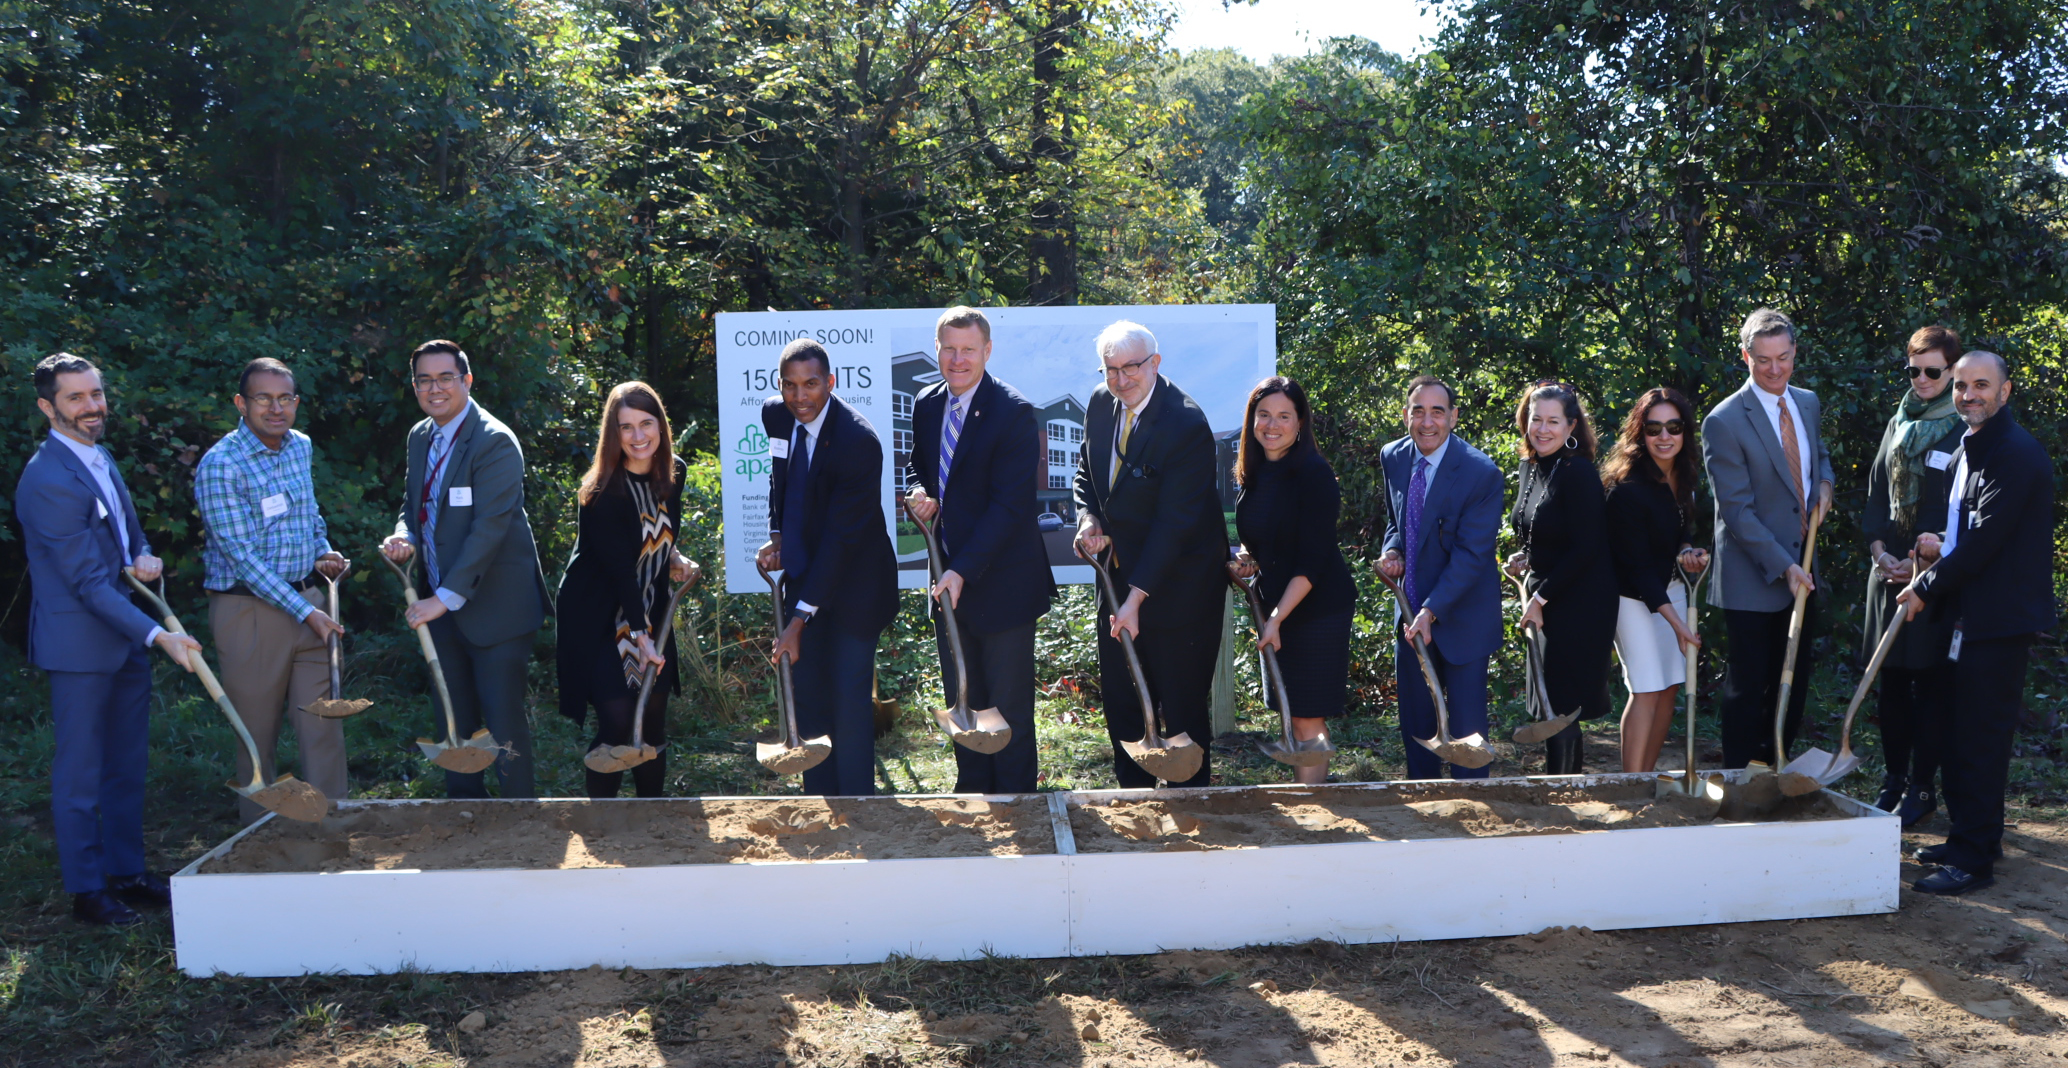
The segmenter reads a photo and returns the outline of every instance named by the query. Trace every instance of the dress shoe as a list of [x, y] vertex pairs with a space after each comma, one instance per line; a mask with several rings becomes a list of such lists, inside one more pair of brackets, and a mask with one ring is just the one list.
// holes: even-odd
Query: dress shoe
[[1931, 818], [1936, 812], [1938, 807], [1935, 790], [1928, 787], [1912, 787], [1904, 794], [1899, 808], [1895, 810], [1899, 816], [1902, 829], [1909, 830]]
[[1948, 844], [1943, 842], [1938, 844], [1920, 848], [1915, 855], [1917, 862], [1924, 865], [1935, 865], [1943, 862], [1949, 849]]
[[132, 926], [143, 922], [143, 918], [108, 890], [74, 894], [73, 917], [77, 920], [90, 924], [119, 927]]
[[1949, 896], [1962, 894], [1993, 885], [1995, 881], [1992, 874], [1974, 874], [1949, 865], [1943, 865], [1913, 884], [1913, 889], [1926, 893]]
[[107, 880], [106, 889], [129, 904], [138, 906], [165, 907], [171, 904], [171, 891], [168, 877], [147, 872], [136, 875], [112, 877]]
[[1908, 787], [1907, 777], [1888, 773], [1884, 778], [1878, 798], [1874, 803], [1875, 807], [1886, 812], [1896, 812], [1899, 805], [1905, 798]]

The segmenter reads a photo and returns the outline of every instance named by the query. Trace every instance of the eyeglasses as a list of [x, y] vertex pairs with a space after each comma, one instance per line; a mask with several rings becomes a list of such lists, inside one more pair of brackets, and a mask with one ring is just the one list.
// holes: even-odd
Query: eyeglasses
[[272, 395], [268, 394], [246, 395], [247, 403], [252, 407], [264, 410], [283, 411], [293, 407], [298, 403], [299, 397], [295, 394]]
[[1645, 438], [1656, 437], [1666, 434], [1677, 436], [1683, 435], [1686, 428], [1685, 420], [1676, 418], [1671, 420], [1663, 421], [1648, 420], [1643, 423], [1643, 431]]
[[1941, 378], [1947, 369], [1942, 367], [1932, 367], [1913, 365], [1908, 365], [1907, 370], [1908, 377], [1914, 381], [1922, 375], [1935, 381]]
[[1102, 365], [1101, 370], [1106, 379], [1111, 380], [1124, 377], [1129, 380], [1134, 380], [1141, 376], [1143, 366], [1155, 357], [1155, 353], [1135, 361], [1117, 366], [1109, 365]]
[[429, 392], [436, 388], [448, 391], [461, 381], [461, 376], [451, 373], [445, 373], [436, 376], [424, 375], [419, 375], [414, 378], [412, 384], [415, 391], [419, 393]]

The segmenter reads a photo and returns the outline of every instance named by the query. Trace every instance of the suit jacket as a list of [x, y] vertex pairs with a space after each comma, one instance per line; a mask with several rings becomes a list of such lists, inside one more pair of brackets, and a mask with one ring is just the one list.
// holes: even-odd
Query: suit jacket
[[[2052, 629], [2056, 622], [2052, 565], [2055, 493], [2051, 460], [2045, 448], [2005, 408], [1964, 441], [1967, 476], [1961, 489], [1960, 528], [1955, 548], [1917, 582], [1917, 592], [1931, 609], [1949, 606], [1961, 622], [1964, 639], [1984, 640], [2030, 634]], [[1959, 455], [1948, 469], [1958, 469]]]
[[[1460, 665], [1490, 657], [1502, 640], [1501, 581], [1494, 551], [1503, 513], [1504, 479], [1498, 467], [1482, 452], [1453, 433], [1441, 465], [1436, 468], [1426, 487], [1416, 560], [1416, 587], [1436, 621], [1431, 633], [1437, 650], [1447, 662]], [[1403, 436], [1381, 450], [1389, 503], [1388, 527], [1383, 549], [1406, 553], [1407, 492], [1420, 451], [1411, 438]]]
[[[801, 572], [792, 571], [786, 559], [783, 583], [785, 607], [794, 607], [800, 600], [818, 609], [813, 625], [834, 625], [852, 634], [875, 637], [894, 619], [898, 604], [896, 563], [882, 502], [884, 458], [881, 442], [870, 423], [837, 396], [831, 396], [810, 461], [802, 530], [784, 530], [782, 509], [792, 465], [806, 460], [793, 454], [772, 459], [770, 530], [782, 533], [785, 549], [802, 539], [808, 560]], [[762, 420], [771, 444], [790, 442], [798, 423], [779, 397], [770, 397], [762, 407]]]
[[1087, 431], [1072, 489], [1076, 507], [1097, 517], [1104, 533], [1112, 539], [1118, 558], [1112, 574], [1117, 586], [1140, 588], [1162, 612], [1180, 608], [1218, 611], [1230, 547], [1217, 487], [1215, 443], [1207, 420], [1195, 401], [1160, 374], [1152, 397], [1138, 416], [1116, 478], [1108, 479], [1123, 405], [1103, 384], [1095, 389], [1087, 406]]
[[22, 526], [32, 586], [29, 652], [32, 663], [48, 671], [112, 673], [120, 669], [158, 624], [134, 604], [121, 569], [133, 561], [124, 558], [117, 522], [127, 527], [132, 556], [151, 554], [127, 487], [110, 456], [108, 469], [119, 500], [119, 515], [107, 511], [94, 476], [68, 447], [47, 437], [22, 471], [16, 490], [16, 510]]
[[[1719, 608], [1771, 612], [1787, 610], [1794, 600], [1785, 580], [1788, 567], [1801, 563], [1803, 544], [1801, 525], [1805, 501], [1797, 499], [1782, 447], [1756, 393], [1758, 387], [1749, 379], [1742, 388], [1709, 412], [1702, 423], [1702, 451], [1716, 506], [1709, 602]], [[1791, 386], [1788, 391], [1801, 415], [1800, 446], [1808, 450], [1810, 477], [1804, 492], [1814, 501], [1818, 482], [1833, 481], [1830, 457], [1819, 430], [1821, 407], [1815, 393]]]
[[[479, 646], [504, 642], [539, 629], [551, 608], [525, 506], [523, 453], [516, 435], [475, 401], [462, 417], [437, 487], [436, 554], [440, 571], [438, 585], [468, 599], [453, 619], [466, 640]], [[417, 512], [434, 422], [427, 418], [408, 432], [405, 498], [394, 532], [422, 546]], [[471, 504], [453, 505], [452, 492], [463, 487], [471, 491]]]
[[1010, 386], [986, 373], [970, 397], [945, 493], [939, 481], [940, 442], [948, 395], [945, 382], [928, 387], [914, 399], [914, 439], [908, 478], [941, 503], [935, 526], [945, 559], [944, 570], [955, 570], [965, 581], [956, 612], [959, 625], [976, 633], [995, 633], [1029, 623], [1047, 611], [1055, 589], [1038, 524], [1037, 482], [1044, 472], [1046, 443], [1031, 403]]

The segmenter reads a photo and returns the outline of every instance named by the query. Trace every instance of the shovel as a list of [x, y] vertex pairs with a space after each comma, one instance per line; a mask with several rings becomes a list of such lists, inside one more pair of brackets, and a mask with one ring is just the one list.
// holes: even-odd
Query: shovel
[[[316, 716], [329, 719], [343, 719], [363, 712], [374, 703], [367, 699], [342, 700], [341, 667], [341, 636], [333, 632], [328, 639], [330, 682], [330, 697], [305, 704], [302, 710]], [[349, 569], [349, 565], [334, 578], [327, 574], [323, 575], [328, 587], [328, 613], [333, 620], [341, 618], [339, 583]]]
[[[246, 749], [252, 769], [252, 781], [241, 786], [233, 780], [227, 784], [234, 792], [271, 812], [301, 822], [320, 822], [331, 809], [331, 801], [315, 787], [290, 775], [283, 775], [270, 784], [264, 781], [259, 750], [246, 725], [199, 651], [189, 650], [186, 661], [238, 735]], [[162, 629], [175, 634], [187, 634], [162, 597], [139, 580], [131, 568], [124, 568], [124, 575], [135, 589], [146, 597], [157, 611]]]
[[[1264, 647], [1261, 651], [1265, 669], [1264, 684], [1275, 691], [1281, 723], [1281, 736], [1277, 739], [1261, 741], [1258, 748], [1269, 758], [1294, 767], [1324, 766], [1336, 749], [1325, 735], [1305, 740], [1296, 739], [1293, 734], [1288, 691], [1283, 680], [1275, 650]], [[1231, 583], [1241, 589], [1245, 595], [1260, 635], [1265, 614], [1260, 597], [1253, 583], [1231, 578]]]
[[[1787, 759], [1785, 736], [1785, 718], [1794, 683], [1794, 675], [1810, 591], [1805, 588], [1795, 594], [1773, 725], [1776, 765], [1783, 765]], [[1817, 791], [1822, 786], [1815, 779], [1782, 766], [1778, 773], [1780, 793], [1785, 796], [1798, 796]], [[1820, 507], [1813, 512], [1805, 541], [1802, 570], [1812, 575], [1816, 536], [1824, 514]], [[1758, 762], [1753, 762], [1749, 767], [1765, 771], [1773, 770]]]
[[[482, 772], [494, 762], [502, 748], [484, 727], [462, 742], [459, 738], [453, 706], [432, 637], [426, 625], [412, 628], [418, 637], [444, 716], [447, 729], [446, 740], [441, 742], [421, 737], [416, 742], [423, 754], [437, 766], [456, 773], [469, 774]], [[404, 589], [405, 605], [412, 605], [419, 599], [409, 572], [381, 552], [380, 556], [397, 576]]]
[[[643, 742], [643, 721], [649, 697], [662, 665], [649, 664], [643, 673], [642, 684], [637, 700], [631, 745], [598, 744], [584, 758], [584, 765], [591, 770], [601, 773], [621, 772], [654, 759], [660, 750]], [[676, 587], [670, 599], [665, 620], [660, 632], [657, 648], [665, 649], [671, 638], [676, 611], [683, 596], [690, 587], [685, 583]]]
[[[809, 739], [800, 739], [796, 718], [790, 657], [786, 654], [778, 660], [777, 687], [783, 734], [781, 740], [771, 743], [756, 743], [756, 757], [761, 764], [779, 775], [800, 774], [818, 765], [830, 755], [832, 744], [829, 737], [824, 735]], [[783, 630], [782, 595], [775, 578], [757, 563], [757, 569], [771, 588], [776, 637], [779, 641]]]
[[[1475, 733], [1464, 738], [1454, 738], [1449, 734], [1447, 704], [1441, 684], [1425, 645], [1418, 636], [1410, 634], [1409, 638], [1432, 699], [1437, 718], [1437, 734], [1435, 738], [1415, 740], [1450, 764], [1469, 769], [1485, 767], [1495, 756], [1486, 746], [1482, 735]], [[1397, 582], [1381, 571], [1377, 574], [1395, 595], [1403, 620], [1410, 618], [1407, 614], [1407, 601]]]
[[[1701, 780], [1698, 775], [1697, 723], [1696, 716], [1699, 647], [1689, 647], [1685, 652], [1685, 679], [1683, 684], [1686, 700], [1685, 752], [1683, 777], [1675, 784], [1661, 776], [1658, 789], [1661, 795], [1671, 790], [1699, 800], [1708, 814], [1713, 815], [1723, 802], [1726, 789], [1720, 779]], [[1680, 567], [1681, 578], [1687, 591], [1687, 628], [1698, 633], [1698, 592], [1708, 569], [1691, 573]]]
[[[1856, 714], [1891, 650], [1909, 612], [1899, 605], [1864, 671], [1849, 705], [1841, 731], [1841, 746], [1835, 755], [1813, 747], [1788, 763], [1784, 770], [1782, 792], [1788, 796], [1800, 796], [1834, 783], [1848, 775], [1860, 766], [1861, 758], [1853, 754], [1850, 745], [1850, 733]], [[1913, 578], [1906, 590], [1913, 589], [1920, 574], [1915, 572], [1915, 557], [1912, 553]], [[1805, 778], [1810, 785], [1802, 785]]]
[[[1158, 779], [1167, 782], [1182, 782], [1196, 776], [1206, 754], [1185, 732], [1165, 737], [1159, 734], [1155, 706], [1130, 634], [1124, 628], [1120, 632], [1120, 641], [1131, 672], [1143, 714], [1144, 734], [1140, 741], [1122, 741], [1123, 749], [1138, 765]], [[1102, 561], [1086, 553], [1079, 542], [1074, 545], [1077, 554], [1092, 565], [1110, 614], [1117, 615], [1121, 607], [1113, 590], [1111, 577]]]
[[[1543, 683], [1542, 668], [1543, 656], [1541, 631], [1533, 626], [1524, 628], [1525, 645], [1527, 701], [1533, 720], [1516, 729], [1511, 736], [1514, 742], [1522, 744], [1537, 744], [1561, 732], [1578, 719], [1581, 710], [1562, 715], [1553, 715], [1547, 688]], [[1524, 577], [1514, 576], [1522, 602], [1526, 606], [1530, 597]]]
[[[971, 711], [967, 696], [967, 670], [955, 614], [946, 597], [935, 598], [941, 611], [957, 678], [957, 697], [954, 707], [935, 711], [936, 721], [955, 743], [980, 754], [994, 754], [1006, 747], [1012, 739], [1012, 728], [996, 707]], [[927, 545], [931, 578], [937, 585], [942, 574], [941, 555], [931, 524], [914, 517]]]

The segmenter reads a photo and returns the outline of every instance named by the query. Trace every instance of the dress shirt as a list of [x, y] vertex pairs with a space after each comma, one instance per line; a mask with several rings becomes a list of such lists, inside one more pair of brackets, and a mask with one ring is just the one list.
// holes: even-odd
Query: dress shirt
[[[1454, 435], [1446, 435], [1443, 441], [1433, 453], [1421, 454], [1417, 446], [1417, 456], [1428, 465], [1425, 475], [1425, 493], [1428, 484], [1432, 483], [1436, 473], [1447, 453], [1448, 448]], [[1415, 464], [1410, 462], [1410, 475]]]
[[1961, 527], [1961, 511], [1968, 474], [1966, 447], [1967, 439], [1973, 436], [1975, 429], [1971, 427], [1963, 434], [1959, 460], [1953, 471], [1950, 480], [1945, 533], [1942, 538], [1941, 556], [1950, 554], [1957, 544]]
[[299, 620], [304, 620], [314, 607], [291, 586], [309, 575], [317, 559], [332, 551], [313, 487], [311, 440], [305, 435], [290, 429], [278, 450], [270, 449], [242, 420], [235, 430], [209, 449], [195, 469], [195, 497], [205, 525], [204, 588], [224, 592], [240, 581], [252, 592]]
[[1149, 386], [1138, 405], [1129, 406], [1122, 402], [1123, 414], [1115, 423], [1111, 462], [1109, 466], [1108, 489], [1116, 481], [1121, 465], [1121, 456], [1120, 445], [1122, 430], [1126, 427], [1127, 419], [1126, 413], [1132, 413], [1137, 423], [1152, 399], [1157, 384], [1156, 378], [1151, 376]]
[[[101, 496], [107, 519], [115, 528], [122, 550], [125, 567], [133, 563], [135, 555], [131, 546], [124, 512], [121, 508], [112, 477], [108, 469], [109, 460], [106, 453], [97, 445], [84, 444], [53, 429], [49, 437], [65, 445], [92, 473]], [[164, 630], [154, 625], [143, 643], [148, 648]]]
[[1779, 444], [1782, 440], [1780, 421], [1780, 405], [1785, 403], [1792, 423], [1795, 429], [1800, 474], [1806, 498], [1804, 504], [1815, 498], [1817, 483], [1812, 474], [1812, 452], [1807, 439], [1804, 420], [1801, 411], [1786, 388], [1778, 397], [1755, 384], [1752, 393], [1759, 401]]
[[[474, 407], [470, 399], [456, 417], [441, 426], [435, 424], [426, 455], [427, 465], [434, 456], [442, 457], [443, 462], [439, 469], [436, 483], [431, 487], [430, 508], [436, 510], [443, 506], [440, 495], [450, 474], [450, 452], [452, 440]], [[440, 587], [433, 594], [450, 611], [457, 612], [465, 606], [467, 598], [447, 588]]]
[[[808, 468], [815, 453], [817, 440], [831, 407], [830, 402], [822, 407], [818, 415], [811, 422], [800, 424], [806, 433], [804, 463]], [[816, 613], [817, 607], [799, 600], [795, 610], [800, 614], [808, 617]]]
[[[942, 417], [940, 441], [937, 445], [936, 455], [946, 445], [948, 438], [948, 430], [958, 411], [960, 411], [966, 433], [970, 406], [977, 385], [973, 385], [970, 389], [959, 396], [951, 389], [946, 390], [946, 402]], [[939, 487], [944, 497], [946, 487], [944, 479]]]

